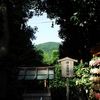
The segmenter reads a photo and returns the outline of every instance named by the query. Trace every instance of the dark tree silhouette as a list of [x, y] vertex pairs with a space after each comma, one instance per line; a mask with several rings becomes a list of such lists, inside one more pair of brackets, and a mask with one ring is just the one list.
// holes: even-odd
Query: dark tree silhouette
[[[83, 59], [83, 61], [89, 61], [90, 59], [90, 55], [88, 51], [88, 47], [89, 48], [93, 45], [99, 42], [100, 38], [99, 29], [100, 31], [100, 18], [99, 20], [100, 14], [100, 1], [88, 0], [90, 1], [84, 0], [81, 1], [77, 0], [58, 0], [53, 1], [47, 0], [39, 0], [39, 6], [42, 10], [47, 12], [49, 18], [56, 18], [56, 24], [58, 24], [60, 25], [60, 29], [58, 33], [61, 39], [62, 38], [64, 41], [63, 46], [60, 46], [61, 51], [62, 53], [60, 55], [61, 58], [67, 56], [68, 56], [79, 59]], [[73, 55], [78, 54], [77, 55], [77, 57]], [[72, 53], [72, 51], [73, 47], [74, 49]], [[87, 55], [88, 56], [83, 56], [86, 55]], [[89, 57], [88, 59], [86, 58]], [[63, 53], [62, 51], [63, 49]], [[70, 55], [71, 53], [72, 55]], [[86, 51], [86, 54], [85, 53]]]
[[[33, 29], [33, 28], [27, 25], [27, 23], [28, 19], [32, 17], [32, 11], [29, 11], [35, 7], [33, 7], [34, 5], [36, 6], [35, 2], [32, 0], [1, 0], [0, 3], [0, 80], [3, 80], [1, 81], [0, 82], [0, 91], [1, 95], [0, 96], [0, 100], [10, 99], [11, 100], [20, 100], [21, 98], [21, 96], [24, 90], [23, 90], [24, 85], [17, 80], [18, 71], [18, 67], [25, 66], [38, 66], [42, 65], [42, 57], [43, 59], [42, 52], [41, 52], [34, 47], [31, 40], [34, 40], [35, 38], [35, 34], [37, 30], [38, 29]], [[31, 5], [32, 3], [32, 7]]]

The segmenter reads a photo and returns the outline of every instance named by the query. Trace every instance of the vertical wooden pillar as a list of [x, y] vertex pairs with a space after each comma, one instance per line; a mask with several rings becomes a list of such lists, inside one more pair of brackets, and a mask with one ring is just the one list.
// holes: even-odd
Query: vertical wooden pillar
[[69, 100], [69, 78], [67, 76], [66, 81], [66, 100]]
[[46, 80], [44, 80], [44, 88], [46, 88]]

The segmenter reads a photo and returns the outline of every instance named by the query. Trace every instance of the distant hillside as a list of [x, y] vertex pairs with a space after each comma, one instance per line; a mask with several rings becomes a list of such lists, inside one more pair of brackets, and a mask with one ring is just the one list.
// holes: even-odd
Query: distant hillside
[[57, 42], [47, 42], [45, 43], [44, 43], [36, 45], [35, 46], [37, 49], [42, 50], [46, 53], [50, 55], [53, 50], [58, 50], [59, 46], [61, 43]]

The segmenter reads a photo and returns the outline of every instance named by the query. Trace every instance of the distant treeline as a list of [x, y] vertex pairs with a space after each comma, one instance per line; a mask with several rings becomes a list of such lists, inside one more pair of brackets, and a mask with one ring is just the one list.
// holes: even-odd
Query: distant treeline
[[51, 55], [51, 52], [54, 50], [58, 50], [59, 49], [59, 45], [62, 43], [58, 42], [45, 42], [47, 43], [43, 43], [41, 44], [35, 45], [36, 48], [45, 52], [46, 54]]

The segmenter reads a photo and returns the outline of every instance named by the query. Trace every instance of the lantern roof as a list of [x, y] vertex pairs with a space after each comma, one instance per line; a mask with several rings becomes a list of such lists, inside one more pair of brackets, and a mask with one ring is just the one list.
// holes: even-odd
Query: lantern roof
[[67, 60], [75, 62], [78, 62], [78, 60], [73, 59], [69, 57], [64, 57], [66, 58], [59, 59], [58, 62], [66, 61]]

